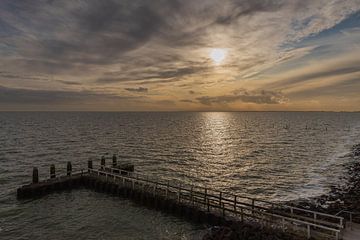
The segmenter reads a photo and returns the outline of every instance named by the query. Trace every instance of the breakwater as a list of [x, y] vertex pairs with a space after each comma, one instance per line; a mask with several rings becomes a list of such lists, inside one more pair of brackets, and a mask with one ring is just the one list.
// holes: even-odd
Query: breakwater
[[115, 168], [114, 162], [108, 167], [103, 159], [98, 168], [94, 167], [92, 161], [88, 161], [88, 168], [80, 171], [72, 172], [71, 162], [67, 164], [67, 173], [57, 177], [54, 164], [50, 168], [50, 179], [39, 181], [38, 171], [34, 167], [32, 183], [21, 187], [16, 191], [19, 198], [37, 197], [54, 191], [83, 187], [124, 197], [129, 198], [141, 204], [177, 214], [183, 215], [195, 221], [207, 223], [214, 225], [237, 226], [243, 226], [249, 223], [255, 224], [264, 229], [272, 229], [288, 236], [321, 239], [340, 239], [344, 223], [342, 217], [335, 216], [318, 212], [252, 198], [216, 191], [209, 188], [166, 181], [158, 180], [148, 176]]

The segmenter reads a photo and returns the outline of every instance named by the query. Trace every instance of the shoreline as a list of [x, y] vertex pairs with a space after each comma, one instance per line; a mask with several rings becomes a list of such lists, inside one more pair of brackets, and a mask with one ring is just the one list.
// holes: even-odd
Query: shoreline
[[[339, 214], [339, 212], [343, 210], [358, 213], [353, 216], [353, 222], [360, 223], [360, 144], [356, 144], [352, 146], [351, 156], [354, 160], [346, 166], [346, 176], [344, 176], [343, 181], [346, 183], [341, 185], [340, 184], [331, 186], [331, 190], [327, 193], [319, 196], [307, 199], [300, 199], [287, 202], [285, 203], [295, 207], [299, 207], [315, 211], [318, 211], [330, 214]], [[340, 217], [341, 216], [348, 220], [349, 216], [340, 213]]]

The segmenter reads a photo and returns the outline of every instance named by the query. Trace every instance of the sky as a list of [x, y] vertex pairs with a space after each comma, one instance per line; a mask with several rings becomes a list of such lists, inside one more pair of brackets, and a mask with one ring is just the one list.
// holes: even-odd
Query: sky
[[0, 110], [5, 111], [208, 111], [360, 111], [360, 0], [133, 0], [0, 0]]

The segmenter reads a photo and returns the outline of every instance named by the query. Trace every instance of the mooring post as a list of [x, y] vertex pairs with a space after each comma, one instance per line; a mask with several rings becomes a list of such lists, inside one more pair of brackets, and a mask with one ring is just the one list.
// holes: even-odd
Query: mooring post
[[252, 214], [254, 214], [254, 211], [253, 211], [255, 207], [255, 199], [252, 199]]
[[167, 182], [166, 191], [166, 195], [165, 193], [166, 197], [167, 198], [168, 198], [169, 186], [169, 179]]
[[220, 192], [219, 195], [219, 205], [221, 208], [222, 198], [222, 192]]
[[36, 167], [34, 167], [33, 169], [32, 180], [33, 185], [34, 184], [39, 182], [38, 168]]
[[207, 196], [207, 188], [205, 187], [204, 193], [205, 191], [204, 198], [204, 204], [206, 204]]
[[234, 211], [236, 212], [237, 198], [236, 194], [234, 197]]
[[93, 167], [92, 160], [88, 160], [88, 172], [90, 172], [90, 169], [94, 168]]
[[116, 167], [117, 165], [117, 157], [114, 153], [112, 159], [112, 167]]
[[190, 196], [190, 200], [192, 204], [194, 204], [193, 197], [193, 185], [191, 185]]
[[243, 214], [244, 216], [243, 212], [243, 208], [241, 206], [241, 222], [245, 221], [244, 220], [244, 217]]
[[50, 178], [55, 178], [56, 176], [55, 169], [55, 165], [53, 164], [51, 164], [50, 169]]
[[70, 161], [68, 161], [67, 164], [67, 176], [71, 176], [72, 170], [72, 165]]
[[178, 201], [180, 204], [181, 192], [181, 183], [179, 183], [178, 190]]
[[101, 159], [101, 170], [104, 170], [105, 166], [105, 156], [102, 156]]
[[153, 196], [155, 197], [156, 194], [157, 184], [156, 182], [153, 188]]

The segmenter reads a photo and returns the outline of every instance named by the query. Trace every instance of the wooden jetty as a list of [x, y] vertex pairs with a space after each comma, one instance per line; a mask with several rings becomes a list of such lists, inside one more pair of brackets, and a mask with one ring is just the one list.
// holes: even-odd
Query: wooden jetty
[[189, 216], [193, 219], [213, 224], [226, 224], [231, 225], [244, 222], [255, 222], [265, 227], [270, 227], [309, 239], [342, 239], [347, 225], [343, 217], [271, 202], [232, 194], [214, 190], [201, 186], [189, 185], [162, 179], [155, 179], [146, 175], [121, 169], [114, 164], [106, 165], [102, 158], [100, 166], [95, 168], [92, 161], [88, 160], [88, 168], [73, 173], [71, 163], [68, 161], [66, 175], [56, 176], [54, 164], [50, 168], [50, 178], [39, 182], [39, 176], [37, 168], [33, 169], [33, 182], [18, 188], [17, 193], [18, 198], [28, 198], [40, 196], [49, 192], [77, 187], [84, 187], [114, 194], [132, 199], [142, 204], [153, 206], [157, 208]]

